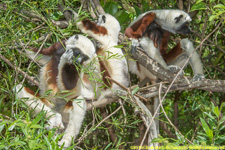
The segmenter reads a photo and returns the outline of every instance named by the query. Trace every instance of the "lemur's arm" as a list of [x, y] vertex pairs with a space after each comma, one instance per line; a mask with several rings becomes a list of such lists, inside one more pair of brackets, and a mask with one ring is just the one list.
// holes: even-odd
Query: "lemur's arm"
[[[181, 67], [183, 66], [189, 56], [191, 55], [190, 61], [189, 62], [192, 68], [194, 75], [193, 80], [196, 81], [200, 80], [204, 78], [203, 66], [200, 58], [198, 53], [195, 50], [192, 42], [188, 39], [182, 39], [178, 44], [167, 53], [163, 54], [163, 57], [164, 59], [167, 63]], [[183, 57], [184, 56], [186, 57]]]
[[[61, 48], [65, 48], [65, 40], [61, 40], [63, 41], [58, 41], [60, 42], [55, 43], [49, 47], [47, 48], [42, 49], [40, 52], [40, 54], [46, 55], [50, 56], [51, 55], [57, 50]], [[33, 52], [37, 52], [38, 50], [38, 48], [36, 48], [32, 49]]]
[[[64, 51], [65, 47], [65, 40], [62, 41], [58, 42], [54, 44], [47, 48], [42, 49], [38, 55], [36, 53], [38, 52], [38, 48], [33, 48], [32, 51], [26, 50], [26, 54], [31, 58], [37, 61], [40, 65], [44, 65], [48, 63], [51, 58], [52, 55], [58, 51], [59, 54], [61, 49], [62, 52], [62, 48]], [[43, 55], [41, 58], [37, 56], [40, 54], [44, 54]]]
[[72, 49], [68, 50], [61, 56], [59, 65], [58, 66], [58, 74], [57, 83], [60, 90], [71, 90], [76, 87], [78, 79], [79, 79], [79, 75], [78, 68], [73, 64], [74, 56]]
[[188, 57], [192, 54], [191, 58], [190, 59], [190, 64], [194, 73], [193, 81], [194, 79], [194, 81], [198, 81], [203, 79], [205, 78], [204, 75], [203, 66], [199, 55], [196, 51], [194, 47], [192, 42], [189, 39], [185, 38], [187, 39], [183, 39], [179, 42], [181, 43], [181, 48], [186, 51], [186, 52], [188, 56]]

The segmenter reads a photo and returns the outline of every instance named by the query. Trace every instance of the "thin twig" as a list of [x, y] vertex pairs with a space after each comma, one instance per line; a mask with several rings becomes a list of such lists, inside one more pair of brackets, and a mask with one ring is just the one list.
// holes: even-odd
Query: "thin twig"
[[[127, 91], [130, 90], [113, 79], [107, 76], [106, 79], [107, 79], [115, 83], [122, 88]], [[145, 101], [146, 103], [148, 100], [141, 96], [137, 94], [134, 94], [135, 96]]]
[[[36, 57], [40, 52], [43, 46], [48, 38], [50, 34], [47, 34], [46, 38], [45, 39], [40, 47], [38, 51], [35, 55], [33, 59], [37, 58]], [[31, 65], [31, 63], [30, 63], [27, 68], [28, 71]], [[22, 82], [24, 82], [24, 81], [26, 77], [26, 73], [24, 77], [24, 78]]]
[[[106, 117], [94, 127], [96, 129], [97, 128], [105, 121], [117, 112], [123, 107], [121, 106], [119, 106], [116, 110]], [[90, 133], [93, 131], [93, 128], [91, 128], [85, 133], [87, 134], [85, 134], [78, 139], [78, 144]]]
[[0, 58], [6, 63], [10, 66], [15, 69], [27, 79], [32, 83], [36, 85], [37, 86], [39, 86], [39, 82], [35, 80], [35, 78], [30, 76], [26, 73], [12, 64], [9, 60], [2, 55], [0, 53]]

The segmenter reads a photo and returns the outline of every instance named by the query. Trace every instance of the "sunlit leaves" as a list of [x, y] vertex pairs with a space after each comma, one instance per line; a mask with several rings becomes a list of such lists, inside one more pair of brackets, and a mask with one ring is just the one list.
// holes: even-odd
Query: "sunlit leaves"
[[111, 15], [115, 15], [116, 11], [117, 13], [118, 7], [118, 3], [111, 1], [112, 2], [107, 2], [104, 7], [105, 12], [111, 14]]
[[191, 11], [198, 10], [202, 10], [206, 9], [206, 4], [203, 2], [199, 2], [195, 4], [191, 7]]

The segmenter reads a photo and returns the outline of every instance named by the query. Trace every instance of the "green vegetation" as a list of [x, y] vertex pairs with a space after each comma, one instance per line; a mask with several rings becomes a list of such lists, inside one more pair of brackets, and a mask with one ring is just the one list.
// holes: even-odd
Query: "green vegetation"
[[[42, 46], [47, 47], [59, 40], [69, 37], [80, 32], [71, 21], [65, 29], [55, 25], [52, 21], [61, 21], [64, 17], [58, 6], [62, 5], [62, 1], [55, 0], [33, 1], [23, 1], [19, 0], [5, 1], [0, 2], [0, 54], [9, 60], [17, 68], [38, 79], [39, 66], [24, 55], [24, 50]], [[194, 145], [205, 145], [218, 146], [225, 145], [225, 118], [224, 111], [225, 93], [213, 92], [192, 89], [179, 92], [171, 92], [167, 95], [163, 105], [168, 116], [172, 121], [177, 122], [176, 126], [181, 133], [176, 132], [161, 112], [160, 120], [166, 128], [160, 127], [160, 137], [152, 141], [168, 145], [178, 146], [191, 144], [185, 138], [189, 139]], [[58, 129], [45, 130], [44, 126], [46, 122], [44, 111], [34, 117], [31, 109], [30, 111], [27, 106], [16, 98], [12, 90], [15, 85], [22, 82], [34, 90], [38, 88], [23, 77], [18, 71], [7, 64], [4, 60], [0, 58], [0, 149], [60, 149], [57, 144], [63, 134], [55, 134]], [[194, 1], [186, 0], [183, 5], [184, 11], [192, 11], [192, 20], [191, 27], [193, 32], [189, 37], [194, 43], [196, 47], [200, 45], [201, 41], [207, 38], [197, 50], [201, 56], [204, 67], [205, 74], [207, 79], [221, 80], [225, 80], [225, 30], [224, 26], [225, 22], [225, 0], [200, 0]], [[119, 110], [104, 123], [99, 124], [104, 118], [100, 110], [96, 109], [87, 112], [85, 120], [78, 138], [69, 149], [73, 149], [75, 145], [79, 148], [88, 149], [116, 149], [120, 148], [129, 149], [130, 146], [139, 145], [142, 139], [140, 135], [145, 128], [140, 117], [134, 114], [134, 107], [128, 102], [123, 99], [125, 108]], [[136, 1], [132, 0], [113, 1], [107, 0], [101, 0], [100, 3], [106, 12], [115, 16], [119, 21], [121, 25], [122, 33], [133, 19], [138, 15], [144, 12], [154, 9], [178, 9], [178, 4], [173, 0], [158, 1], [140, 0]], [[91, 18], [91, 14], [78, 0], [70, 1], [65, 0], [65, 6], [71, 8], [83, 16]], [[117, 101], [108, 105], [104, 109], [108, 115], [115, 111], [120, 105]], [[189, 76], [193, 76], [192, 69], [188, 66], [185, 70], [185, 75]], [[115, 141], [111, 140], [109, 128], [113, 129], [114, 134], [117, 135]], [[24, 11], [34, 12], [40, 16], [33, 18]], [[173, 36], [174, 41], [170, 41], [169, 46], [171, 49], [175, 44], [175, 39], [181, 37]], [[137, 79], [131, 75], [133, 85], [137, 84]], [[176, 101], [178, 106], [178, 113], [175, 112], [174, 105]], [[133, 94], [139, 90], [135, 88]], [[39, 37], [43, 37], [42, 41]]]

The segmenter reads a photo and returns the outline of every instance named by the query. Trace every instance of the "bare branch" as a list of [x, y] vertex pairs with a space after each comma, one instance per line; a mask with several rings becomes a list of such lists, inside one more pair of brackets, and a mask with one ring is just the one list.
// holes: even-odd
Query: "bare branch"
[[25, 78], [29, 80], [29, 81], [37, 86], [39, 86], [38, 80], [37, 82], [35, 79], [35, 78], [30, 76], [26, 73], [12, 64], [9, 60], [2, 55], [0, 53], [0, 58], [10, 66], [16, 70], [25, 77], [27, 77]]
[[104, 14], [105, 12], [101, 5], [100, 4], [99, 0], [90, 0], [94, 3], [91, 4], [94, 4], [94, 9], [95, 7], [99, 15], [100, 14]]

